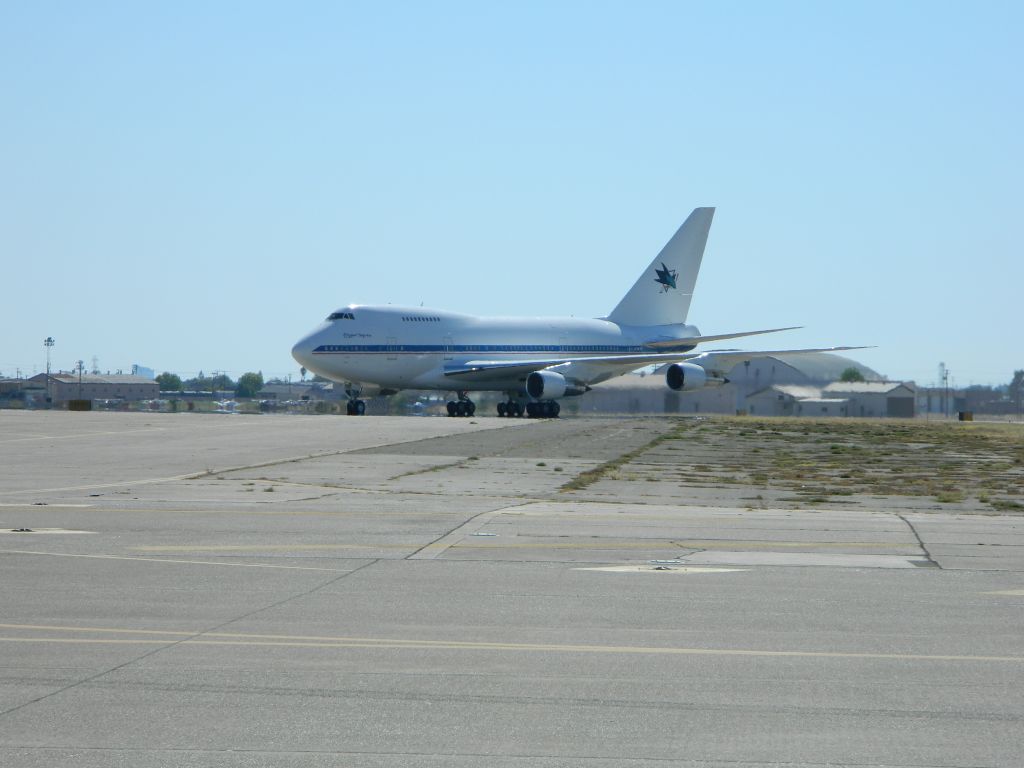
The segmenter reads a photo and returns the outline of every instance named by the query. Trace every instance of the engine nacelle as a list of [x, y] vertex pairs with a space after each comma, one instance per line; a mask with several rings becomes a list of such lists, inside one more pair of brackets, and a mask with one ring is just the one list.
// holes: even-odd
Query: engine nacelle
[[708, 385], [708, 375], [705, 369], [701, 366], [689, 363], [676, 363], [670, 365], [666, 371], [666, 382], [668, 387], [675, 391], [689, 391], [699, 389]]
[[526, 380], [526, 389], [529, 396], [534, 399], [556, 399], [566, 394], [569, 384], [563, 375], [553, 371], [542, 370], [530, 373]]

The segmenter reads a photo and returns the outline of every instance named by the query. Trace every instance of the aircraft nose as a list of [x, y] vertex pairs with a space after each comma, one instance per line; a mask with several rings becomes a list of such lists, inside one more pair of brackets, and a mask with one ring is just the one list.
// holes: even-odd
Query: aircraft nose
[[292, 356], [300, 365], [308, 369], [313, 358], [312, 352], [314, 348], [313, 339], [312, 335], [307, 335], [298, 341], [292, 348]]

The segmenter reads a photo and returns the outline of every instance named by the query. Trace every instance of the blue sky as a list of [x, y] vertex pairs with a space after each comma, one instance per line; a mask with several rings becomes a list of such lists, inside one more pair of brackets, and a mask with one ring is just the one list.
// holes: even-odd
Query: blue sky
[[718, 206], [690, 318], [705, 334], [798, 324], [806, 329], [749, 341], [748, 349], [872, 343], [855, 357], [891, 377], [931, 383], [944, 360], [957, 384], [1006, 382], [1024, 363], [1022, 138], [1023, 6], [1018, 3], [229, 3], [11, 3], [0, 3], [0, 319], [0, 374], [46, 369], [43, 338], [53, 335], [55, 369], [96, 357], [103, 371], [138, 363], [188, 376], [202, 369], [298, 376], [290, 345], [330, 311], [349, 302], [415, 304], [483, 314], [600, 316], [608, 313], [694, 206]]

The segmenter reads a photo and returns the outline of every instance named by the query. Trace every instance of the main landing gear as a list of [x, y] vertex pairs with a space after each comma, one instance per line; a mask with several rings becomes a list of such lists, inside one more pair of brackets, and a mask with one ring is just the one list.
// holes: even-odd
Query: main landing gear
[[507, 417], [511, 418], [520, 417], [523, 415], [523, 407], [521, 403], [511, 399], [507, 402], [499, 402], [497, 405], [497, 412], [499, 417]]
[[533, 418], [558, 418], [560, 411], [560, 406], [558, 402], [553, 400], [544, 400], [546, 401], [528, 402], [526, 408], [528, 417]]
[[476, 405], [468, 397], [466, 392], [458, 392], [458, 400], [447, 402], [447, 412], [450, 417], [471, 417], [475, 415]]
[[359, 399], [349, 399], [346, 405], [347, 415], [352, 416], [361, 416], [365, 414], [365, 402]]
[[[560, 411], [559, 402], [552, 400], [526, 402], [525, 413], [530, 418], [558, 418]], [[511, 418], [524, 416], [523, 404], [512, 399], [505, 403], [498, 403], [497, 408], [498, 416]]]

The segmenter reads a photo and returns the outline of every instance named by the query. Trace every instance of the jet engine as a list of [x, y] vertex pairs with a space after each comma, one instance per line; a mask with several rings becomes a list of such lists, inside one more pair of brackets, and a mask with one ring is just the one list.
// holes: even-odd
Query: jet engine
[[561, 397], [566, 394], [569, 384], [565, 377], [561, 374], [553, 371], [543, 370], [530, 373], [526, 380], [526, 389], [529, 396], [534, 399], [553, 399]]
[[690, 363], [673, 363], [666, 370], [666, 382], [668, 387], [675, 391], [688, 391], [702, 388], [710, 383], [707, 372], [703, 367]]

